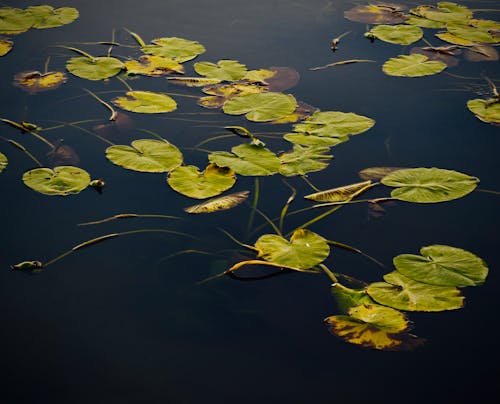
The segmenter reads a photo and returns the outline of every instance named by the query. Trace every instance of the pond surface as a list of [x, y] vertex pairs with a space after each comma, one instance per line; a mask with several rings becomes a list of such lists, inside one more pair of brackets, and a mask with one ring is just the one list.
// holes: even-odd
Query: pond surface
[[[461, 199], [435, 204], [392, 203], [383, 215], [374, 215], [364, 203], [349, 205], [309, 227], [326, 238], [355, 246], [385, 264], [384, 269], [360, 255], [336, 247], [325, 263], [333, 270], [373, 283], [392, 270], [392, 258], [403, 253], [417, 254], [422, 246], [441, 244], [463, 248], [483, 258], [491, 270], [484, 286], [464, 289], [465, 308], [437, 313], [411, 313], [415, 334], [426, 339], [425, 344], [410, 352], [386, 352], [350, 345], [329, 332], [322, 319], [338, 313], [330, 291], [330, 280], [322, 274], [290, 273], [256, 281], [240, 281], [227, 277], [199, 283], [242, 259], [253, 258], [222, 232], [221, 228], [248, 245], [272, 229], [258, 213], [248, 229], [255, 186], [254, 177], [239, 176], [232, 192], [251, 190], [249, 204], [208, 215], [187, 215], [182, 209], [197, 202], [168, 188], [165, 173], [140, 173], [111, 164], [105, 157], [106, 144], [91, 134], [98, 133], [115, 144], [129, 144], [133, 139], [152, 138], [145, 130], [155, 132], [182, 150], [185, 163], [206, 167], [207, 151], [228, 150], [246, 140], [233, 136], [205, 143], [198, 151], [193, 146], [212, 137], [226, 134], [223, 126], [240, 125], [256, 132], [290, 133], [293, 124], [255, 123], [196, 105], [201, 89], [172, 85], [163, 78], [139, 77], [126, 82], [135, 89], [167, 92], [179, 103], [175, 112], [154, 115], [127, 113], [132, 122], [120, 129], [109, 129], [109, 111], [84, 91], [84, 87], [108, 101], [126, 88], [119, 80], [87, 81], [68, 74], [68, 81], [56, 90], [30, 94], [11, 84], [15, 74], [29, 70], [43, 70], [48, 56], [51, 70], [65, 71], [65, 62], [76, 54], [57, 45], [73, 46], [95, 54], [106, 54], [109, 45], [85, 45], [81, 42], [112, 41], [137, 46], [126, 29], [136, 32], [148, 43], [152, 38], [175, 36], [201, 42], [207, 50], [194, 61], [238, 60], [250, 69], [285, 66], [298, 71], [301, 80], [287, 92], [318, 109], [351, 112], [375, 119], [375, 127], [331, 149], [334, 158], [326, 170], [310, 173], [307, 179], [322, 190], [360, 181], [357, 173], [368, 166], [437, 167], [459, 171], [480, 179], [481, 190], [498, 191], [500, 137], [499, 127], [479, 121], [466, 107], [467, 101], [490, 92], [486, 78], [500, 79], [499, 61], [471, 63], [462, 58], [459, 65], [434, 76], [418, 78], [389, 77], [382, 72], [381, 65], [392, 56], [409, 53], [409, 47], [364, 39], [365, 24], [345, 20], [343, 12], [357, 4], [347, 1], [224, 0], [142, 1], [50, 1], [52, 7], [76, 6], [81, 15], [74, 23], [54, 29], [29, 31], [14, 37], [14, 49], [0, 60], [0, 116], [11, 120], [33, 122], [44, 128], [63, 122], [89, 121], [80, 125], [90, 133], [71, 126], [41, 133], [55, 142], [60, 139], [77, 150], [80, 167], [107, 183], [101, 194], [90, 188], [68, 197], [42, 195], [23, 185], [22, 173], [37, 166], [26, 155], [2, 140], [0, 150], [10, 161], [0, 176], [3, 209], [0, 258], [1, 352], [4, 372], [0, 384], [1, 403], [55, 402], [60, 403], [392, 403], [484, 402], [484, 397], [497, 395], [499, 349], [497, 340], [500, 280], [497, 271], [500, 260], [498, 249], [499, 195], [476, 191]], [[48, 261], [78, 244], [102, 235], [139, 229], [163, 229], [184, 234], [150, 233], [125, 235], [76, 251], [36, 275], [9, 270], [10, 265], [26, 260]], [[272, 218], [278, 217], [291, 192], [280, 175], [260, 178], [258, 208]], [[2, 123], [0, 136], [18, 141], [47, 164], [45, 144]], [[312, 206], [302, 197], [314, 191], [300, 177], [286, 179], [298, 192], [290, 211]], [[121, 213], [172, 215], [183, 220], [145, 217], [81, 226], [76, 224], [102, 219]], [[322, 212], [310, 211], [285, 218], [286, 233]], [[261, 137], [274, 152], [287, 151], [291, 146], [279, 136]], [[348, 59], [370, 59], [376, 61], [315, 70], [310, 68]], [[112, 52], [115, 57], [138, 57], [138, 48], [115, 47]], [[486, 9], [498, 6], [497, 1], [461, 1], [470, 8]], [[331, 39], [349, 30], [334, 54], [330, 49]], [[35, 4], [28, 1], [3, 1], [3, 5], [23, 8]], [[194, 76], [193, 61], [185, 63], [186, 76]], [[480, 12], [482, 18], [500, 19], [498, 13]], [[387, 190], [375, 190], [374, 196], [387, 196]], [[429, 29], [425, 38], [438, 45]], [[247, 271], [256, 276], [257, 267]], [[418, 3], [402, 2], [413, 8]]]

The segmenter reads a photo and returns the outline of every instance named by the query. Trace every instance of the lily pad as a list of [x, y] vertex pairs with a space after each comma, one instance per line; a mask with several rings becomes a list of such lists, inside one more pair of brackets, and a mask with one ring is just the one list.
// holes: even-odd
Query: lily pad
[[218, 79], [196, 77], [168, 77], [167, 81], [175, 84], [184, 85], [188, 87], [202, 87], [219, 83], [222, 81]]
[[235, 184], [236, 180], [234, 172], [230, 168], [224, 167], [220, 167], [215, 164], [209, 164], [203, 172], [200, 172], [196, 166], [181, 166], [176, 168], [170, 172], [167, 180], [169, 185], [176, 191], [184, 195], [192, 198], [201, 199], [212, 197], [220, 194], [229, 189]]
[[465, 59], [472, 62], [495, 61], [499, 60], [499, 55], [497, 50], [493, 46], [483, 45], [474, 45], [467, 47], [464, 53]]
[[457, 22], [463, 24], [473, 17], [473, 12], [465, 6], [450, 2], [438, 2], [437, 7], [430, 5], [422, 5], [411, 11], [415, 14], [431, 20], [447, 23]]
[[68, 7], [63, 7], [55, 9], [51, 6], [47, 5], [42, 5], [38, 6], [31, 6], [26, 9], [29, 12], [34, 16], [35, 20], [33, 24], [33, 28], [42, 29], [62, 26], [70, 23], [74, 21], [79, 17], [79, 13], [76, 8]]
[[404, 6], [390, 3], [381, 3], [379, 4], [360, 5], [344, 12], [344, 17], [349, 20], [355, 22], [360, 22], [370, 24], [397, 24], [405, 21], [405, 17], [403, 13], [404, 9]]
[[[251, 83], [259, 83], [265, 85], [269, 84], [267, 83], [269, 82], [265, 81], [276, 75], [276, 73], [277, 72], [266, 69], [258, 69], [256, 70], [252, 70], [246, 71], [245, 75], [242, 79]], [[284, 91], [282, 90], [270, 90], [273, 91]]]
[[268, 234], [260, 237], [255, 244], [255, 247], [258, 251], [258, 257], [270, 262], [286, 266], [290, 268], [307, 269], [311, 268], [321, 263], [329, 256], [330, 249], [325, 239], [313, 232], [306, 229], [299, 229], [294, 232], [289, 241], [280, 236]]
[[473, 112], [476, 117], [482, 121], [488, 123], [500, 124], [500, 100], [493, 98], [488, 100], [480, 99], [475, 99], [467, 101], [467, 106], [470, 111]]
[[358, 174], [361, 179], [368, 180], [377, 180], [381, 179], [391, 173], [395, 171], [397, 171], [403, 169], [403, 167], [370, 167], [362, 170], [358, 172]]
[[500, 37], [495, 36], [490, 33], [490, 30], [499, 28], [500, 24], [494, 28], [491, 27], [486, 24], [482, 24], [478, 23], [475, 25], [449, 24], [447, 24], [447, 30], [453, 35], [460, 38], [477, 43], [491, 43], [493, 44], [500, 43]]
[[183, 158], [182, 153], [173, 145], [166, 141], [155, 140], [151, 139], [141, 139], [132, 141], [131, 146], [123, 145], [117, 145], [111, 146], [106, 149], [106, 157], [113, 163], [128, 169], [144, 172], [168, 172], [181, 165]]
[[71, 194], [76, 194], [87, 188], [91, 179], [89, 174], [84, 170], [80, 168], [72, 166], [59, 166], [52, 169], [48, 168], [38, 168], [25, 172], [22, 178], [25, 185], [34, 190], [43, 194], [50, 195], [58, 195], [65, 196]]
[[95, 57], [91, 58], [83, 56], [72, 58], [67, 62], [66, 67], [72, 74], [78, 77], [94, 81], [103, 80], [115, 76], [123, 69], [124, 65], [120, 60], [112, 57]]
[[310, 146], [322, 146], [331, 147], [345, 142], [349, 140], [349, 136], [339, 137], [331, 137], [311, 135], [307, 133], [287, 133], [282, 137], [286, 140], [292, 143], [301, 145]]
[[239, 115], [244, 114], [248, 120], [258, 122], [272, 121], [289, 115], [293, 113], [297, 106], [297, 102], [293, 96], [275, 92], [264, 92], [264, 93], [241, 95], [230, 99], [224, 104], [223, 108], [224, 112], [230, 115]]
[[127, 61], [123, 64], [128, 74], [143, 75], [153, 77], [161, 76], [172, 73], [183, 74], [184, 72], [184, 67], [177, 61], [175, 59], [151, 55], [142, 55], [138, 61], [134, 60]]
[[13, 46], [13, 42], [5, 38], [0, 38], [0, 57], [5, 55], [11, 50]]
[[335, 111], [318, 111], [306, 119], [303, 123], [294, 125], [294, 132], [305, 133], [317, 136], [340, 138], [344, 138], [349, 135], [354, 135], [362, 133], [374, 126], [375, 122], [373, 119], [353, 113], [347, 113]]
[[223, 106], [226, 101], [237, 96], [248, 94], [255, 94], [267, 91], [266, 87], [248, 83], [233, 83], [231, 84], [217, 84], [204, 87], [202, 90], [207, 96], [200, 98], [197, 103], [206, 108], [219, 108]]
[[350, 309], [361, 305], [365, 305], [374, 304], [374, 301], [370, 298], [365, 289], [352, 289], [344, 286], [337, 282], [331, 285], [331, 293], [336, 303], [337, 309], [343, 314], [348, 314]]
[[163, 38], [158, 38], [151, 41], [154, 45], [146, 45], [142, 47], [142, 51], [147, 54], [171, 58], [173, 58], [181, 63], [188, 61], [205, 52], [205, 47], [198, 42], [176, 37], [167, 37]]
[[327, 190], [318, 192], [304, 196], [305, 199], [311, 200], [319, 202], [342, 202], [349, 201], [367, 190], [372, 187], [372, 183], [371, 179], [366, 181], [360, 182]]
[[404, 169], [396, 171], [382, 178], [381, 183], [387, 186], [398, 188], [391, 192], [391, 196], [396, 199], [409, 202], [426, 203], [434, 203], [448, 201], [460, 198], [472, 192], [477, 186], [480, 179], [455, 171], [437, 168], [414, 168], [410, 169]]
[[300, 78], [299, 72], [290, 67], [276, 67], [274, 66], [267, 69], [275, 74], [265, 79], [265, 83], [269, 91], [274, 92], [281, 92], [289, 89], [295, 86], [299, 82]]
[[421, 39], [423, 35], [422, 29], [416, 26], [410, 25], [377, 25], [368, 32], [378, 39], [387, 42], [396, 44], [407, 45], [415, 42]]
[[59, 86], [67, 81], [67, 75], [63, 72], [52, 72], [42, 73], [38, 71], [28, 71], [19, 73], [14, 76], [14, 85], [33, 94], [44, 91], [51, 90], [58, 88]]
[[0, 34], [5, 34], [12, 35], [21, 33], [26, 31], [31, 28], [35, 21], [35, 17], [28, 11], [22, 9], [16, 8], [6, 7], [2, 7], [0, 10]]
[[396, 256], [393, 260], [394, 265], [398, 271], [407, 277], [416, 281], [433, 285], [463, 287], [480, 285], [484, 283], [488, 273], [488, 268], [485, 263], [481, 258], [470, 252], [462, 249], [443, 245], [433, 245], [421, 248], [420, 253], [422, 255], [403, 254]]
[[213, 78], [218, 79], [222, 81], [232, 81], [239, 80], [243, 78], [247, 72], [246, 66], [234, 60], [220, 60], [216, 64], [209, 62], [200, 62], [194, 64], [194, 69], [199, 75], [204, 76], [208, 78]]
[[8, 164], [8, 160], [6, 156], [2, 153], [0, 151], [0, 172], [1, 172], [6, 168]]
[[429, 61], [428, 57], [420, 54], [413, 54], [411, 55], [401, 55], [390, 59], [384, 63], [382, 70], [388, 75], [393, 76], [416, 77], [432, 75], [436, 74], [444, 70], [447, 66], [446, 64], [438, 61]]
[[211, 213], [217, 211], [230, 209], [240, 204], [248, 198], [250, 191], [243, 191], [223, 196], [210, 199], [200, 204], [183, 209], [188, 213], [194, 214], [207, 213]]
[[410, 54], [419, 54], [423, 55], [427, 57], [429, 61], [438, 61], [444, 63], [449, 67], [454, 67], [459, 64], [459, 60], [456, 56], [460, 55], [461, 51], [455, 44], [450, 46], [438, 47], [415, 47], [411, 49]]
[[434, 35], [443, 41], [456, 45], [470, 46], [475, 45], [475, 42], [462, 38], [459, 37], [450, 33], [451, 32], [441, 32]]
[[463, 307], [464, 298], [456, 287], [430, 285], [412, 280], [395, 271], [388, 274], [384, 275], [385, 282], [381, 282], [373, 283], [368, 286], [367, 291], [371, 298], [380, 304], [401, 310], [414, 311], [434, 312], [458, 309]]
[[446, 27], [446, 23], [432, 20], [426, 18], [421, 16], [414, 15], [410, 15], [405, 19], [404, 23], [424, 28], [437, 29]]
[[303, 146], [295, 144], [292, 151], [287, 153], [281, 154], [279, 158], [281, 162], [279, 169], [280, 174], [287, 176], [291, 176], [304, 175], [309, 172], [319, 171], [324, 169], [329, 165], [328, 160], [334, 157], [327, 154], [331, 150], [327, 147], [319, 146]]
[[113, 99], [113, 103], [127, 111], [139, 113], [147, 113], [151, 114], [156, 113], [166, 113], [175, 110], [177, 107], [176, 101], [166, 94], [147, 91], [128, 91], [125, 97], [118, 97]]
[[210, 162], [216, 164], [220, 167], [229, 167], [237, 174], [248, 176], [266, 176], [276, 174], [278, 171], [281, 163], [279, 159], [275, 154], [265, 147], [253, 144], [243, 144], [231, 148], [232, 153], [226, 152], [212, 152], [208, 157]]

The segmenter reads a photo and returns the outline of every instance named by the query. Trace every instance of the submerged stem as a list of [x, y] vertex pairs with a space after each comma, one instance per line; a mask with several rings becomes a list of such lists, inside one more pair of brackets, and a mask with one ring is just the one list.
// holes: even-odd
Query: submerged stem
[[111, 121], [117, 120], [116, 119], [117, 115], [117, 111], [108, 103], [103, 100], [95, 94], [89, 90], [85, 88], [84, 89], [85, 91], [97, 100], [108, 109], [111, 111], [111, 115], [109, 119]]
[[11, 139], [4, 138], [3, 136], [0, 136], [2, 139], [11, 144], [15, 147], [19, 149], [23, 152], [31, 159], [40, 167], [42, 167], [42, 165], [39, 160], [24, 147], [24, 146], [17, 142]]
[[125, 213], [121, 213], [99, 220], [87, 222], [77, 224], [78, 226], [82, 226], [99, 224], [119, 219], [131, 218], [135, 218], [139, 217], [144, 218], [154, 218], [177, 219], [182, 219], [179, 217], [166, 215], [156, 214], [145, 214]]
[[279, 227], [280, 232], [284, 231], [283, 230], [283, 223], [288, 209], [290, 205], [294, 200], [297, 194], [296, 189], [289, 184], [285, 181], [283, 181], [287, 187], [289, 187], [292, 191], [292, 195], [290, 196], [282, 209], [280, 216]]
[[327, 243], [331, 245], [351, 251], [355, 252], [367, 258], [378, 265], [383, 268], [385, 265], [373, 257], [365, 253], [361, 250], [357, 248], [351, 246], [347, 244], [331, 240], [326, 240]]
[[52, 149], [54, 149], [54, 145], [44, 137], [28, 128], [23, 125], [11, 120], [3, 118], [0, 118], [0, 122], [1, 121], [10, 125], [26, 133], [28, 133], [35, 137], [39, 140], [43, 142], [47, 145]]
[[248, 223], [247, 226], [247, 236], [251, 229], [252, 228], [255, 215], [255, 210], [256, 212], [259, 196], [259, 191], [260, 185], [258, 177], [256, 177], [254, 183], [254, 196], [251, 210]]

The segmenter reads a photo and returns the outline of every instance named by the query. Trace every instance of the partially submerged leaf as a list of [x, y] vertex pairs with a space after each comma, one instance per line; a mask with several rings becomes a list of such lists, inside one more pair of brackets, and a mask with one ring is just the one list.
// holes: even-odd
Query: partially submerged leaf
[[181, 63], [188, 61], [205, 52], [205, 47], [198, 42], [176, 37], [166, 37], [164, 38], [158, 38], [151, 41], [154, 45], [146, 45], [141, 48], [144, 53], [164, 57], [173, 58]]
[[260, 122], [270, 121], [282, 118], [293, 113], [297, 106], [297, 102], [293, 96], [275, 92], [265, 92], [263, 93], [241, 95], [230, 99], [224, 104], [223, 109], [226, 114], [233, 115], [238, 115], [245, 114], [246, 118], [251, 121]]
[[183, 210], [189, 213], [194, 214], [207, 213], [211, 213], [216, 211], [225, 210], [232, 208], [240, 204], [245, 201], [248, 197], [250, 193], [249, 191], [243, 191], [223, 196], [210, 199], [200, 204], [188, 207]]
[[71, 146], [64, 144], [61, 142], [55, 146], [47, 155], [49, 161], [51, 166], [70, 165], [77, 166], [80, 162], [80, 158], [76, 152]]
[[63, 72], [52, 72], [42, 73], [38, 71], [28, 71], [19, 73], [14, 76], [14, 85], [33, 94], [44, 91], [55, 89], [67, 81], [67, 75]]
[[328, 160], [334, 156], [326, 154], [330, 151], [328, 147], [318, 146], [303, 146], [296, 144], [293, 147], [293, 151], [282, 154], [279, 157], [281, 164], [279, 169], [280, 175], [289, 176], [304, 175], [309, 172], [319, 171], [325, 169], [328, 165]]
[[35, 22], [35, 18], [29, 11], [17, 8], [7, 7], [0, 7], [0, 34], [4, 34], [13, 35], [21, 33], [26, 31], [31, 28], [34, 22]]
[[331, 147], [350, 140], [348, 136], [340, 137], [335, 137], [319, 136], [313, 135], [306, 133], [287, 133], [282, 137], [286, 140], [292, 143], [308, 146], [322, 146]]
[[51, 6], [47, 5], [42, 5], [38, 6], [31, 6], [25, 9], [33, 15], [35, 19], [33, 24], [33, 28], [41, 29], [57, 27], [68, 24], [74, 21], [79, 17], [79, 13], [77, 9], [72, 7], [63, 7], [55, 9]]
[[359, 195], [370, 188], [371, 188], [372, 182], [371, 180], [361, 182], [339, 187], [323, 191], [318, 192], [304, 196], [305, 199], [311, 200], [319, 202], [343, 202], [352, 200], [355, 197]]
[[[251, 83], [259, 83], [264, 85], [268, 84], [267, 80], [276, 75], [276, 72], [268, 69], [260, 69], [256, 70], [252, 70], [246, 71], [245, 75], [242, 79]], [[272, 91], [284, 91], [282, 90], [269, 90]]]
[[479, 179], [456, 171], [436, 168], [413, 168], [411, 169], [404, 169], [396, 171], [382, 178], [381, 183], [388, 186], [397, 188], [391, 192], [391, 197], [404, 201], [422, 203], [434, 203], [448, 201], [460, 198], [472, 192], [477, 186]]
[[484, 283], [488, 273], [488, 267], [482, 259], [471, 252], [458, 248], [442, 245], [432, 245], [430, 246], [422, 247], [420, 251], [421, 255], [403, 254], [396, 256], [393, 260], [394, 265], [398, 272], [413, 280], [432, 285], [465, 287], [466, 286], [476, 286]]
[[348, 288], [338, 283], [334, 283], [331, 287], [331, 293], [336, 302], [337, 308], [342, 314], [348, 314], [350, 309], [361, 305], [365, 305], [374, 304], [374, 301], [370, 298], [365, 289], [354, 289]]
[[232, 81], [239, 80], [243, 78], [247, 72], [246, 66], [234, 60], [219, 60], [216, 64], [209, 62], [200, 62], [194, 64], [194, 70], [200, 75], [205, 77], [210, 78], [218, 79], [222, 81]]
[[226, 101], [237, 96], [249, 94], [255, 94], [268, 91], [266, 87], [260, 86], [253, 84], [239, 82], [241, 83], [223, 84], [217, 84], [204, 87], [202, 91], [209, 96], [199, 98], [197, 103], [206, 108], [219, 108], [223, 106]]
[[434, 29], [445, 28], [447, 23], [431, 20], [421, 16], [411, 14], [411, 15], [407, 16], [407, 17], [404, 22], [408, 24], [424, 28], [429, 28]]
[[435, 34], [435, 36], [444, 41], [453, 44], [457, 45], [470, 46], [475, 45], [475, 42], [462, 38], [459, 37], [449, 32], [442, 32]]
[[423, 35], [423, 31], [419, 27], [410, 25], [377, 25], [369, 31], [369, 34], [373, 35], [374, 37], [383, 41], [396, 44], [407, 45], [415, 42], [421, 39]]
[[377, 180], [381, 179], [391, 173], [395, 171], [397, 171], [403, 169], [402, 167], [370, 167], [364, 169], [360, 171], [359, 172], [358, 174], [361, 179], [368, 180]]
[[492, 46], [485, 45], [481, 45], [477, 44], [477, 45], [468, 46], [464, 53], [465, 59], [472, 62], [495, 61], [499, 60], [499, 55], [496, 49]]
[[0, 172], [1, 172], [6, 168], [8, 164], [8, 160], [6, 156], [2, 153], [0, 151]]
[[165, 113], [173, 111], [177, 108], [177, 104], [175, 100], [166, 94], [147, 91], [128, 91], [125, 97], [118, 97], [112, 100], [114, 104], [128, 111], [139, 113]]
[[420, 54], [425, 56], [431, 61], [438, 61], [444, 63], [449, 67], [453, 67], [458, 66], [459, 60], [456, 56], [460, 55], [461, 51], [455, 44], [450, 46], [440, 47], [416, 47], [411, 49], [410, 54]]
[[121, 145], [117, 145], [111, 146], [106, 149], [106, 157], [113, 163], [128, 169], [144, 172], [168, 172], [182, 164], [183, 157], [181, 152], [173, 145], [166, 141], [155, 140], [151, 139], [133, 140], [131, 146]]
[[371, 298], [380, 304], [401, 310], [433, 312], [458, 309], [463, 307], [464, 298], [456, 287], [430, 285], [415, 281], [406, 277], [395, 270], [394, 272], [384, 275], [385, 282], [379, 282], [373, 283], [368, 286], [367, 291]]
[[481, 20], [475, 20], [476, 22], [469, 25], [457, 24], [447, 24], [447, 30], [453, 35], [460, 38], [477, 43], [491, 43], [493, 44], [500, 43], [500, 37], [491, 34], [490, 30], [500, 28], [500, 24], [496, 23], [496, 25], [489, 25], [485, 23], [477, 22]]
[[236, 180], [235, 174], [230, 168], [224, 167], [220, 167], [215, 164], [209, 164], [202, 173], [194, 166], [180, 166], [169, 172], [167, 182], [176, 191], [184, 195], [192, 198], [201, 199], [212, 197], [220, 194], [229, 189], [235, 184]]
[[11, 50], [13, 46], [13, 42], [6, 38], [0, 38], [0, 57], [5, 55]]
[[300, 75], [295, 69], [288, 67], [269, 67], [268, 70], [274, 73], [271, 77], [266, 78], [265, 81], [267, 87], [269, 91], [274, 92], [281, 92], [289, 89], [293, 87], [298, 83], [300, 79]]
[[151, 55], [142, 55], [138, 61], [132, 60], [124, 62], [124, 67], [128, 74], [135, 74], [156, 77], [172, 73], [183, 74], [184, 70], [183, 66], [177, 61], [175, 59]]
[[370, 24], [397, 24], [405, 21], [405, 17], [402, 11], [404, 11], [404, 6], [390, 3], [380, 3], [378, 4], [360, 5], [344, 12], [344, 17], [349, 20], [355, 22], [360, 22]]
[[447, 67], [444, 63], [437, 61], [430, 61], [426, 56], [418, 54], [413, 54], [411, 55], [400, 55], [385, 62], [382, 69], [387, 75], [393, 76], [416, 77], [432, 75], [439, 73]]
[[486, 100], [482, 99], [475, 99], [467, 101], [467, 106], [470, 111], [479, 119], [484, 122], [489, 123], [500, 124], [500, 100], [496, 98]]
[[89, 174], [84, 170], [80, 168], [72, 166], [60, 166], [53, 169], [47, 168], [38, 168], [25, 172], [22, 178], [25, 185], [34, 190], [43, 194], [50, 195], [58, 195], [65, 196], [71, 194], [76, 194], [80, 192], [88, 186], [91, 179]]
[[94, 81], [103, 80], [117, 75], [123, 68], [123, 63], [118, 59], [111, 57], [97, 57], [91, 58], [83, 56], [81, 57], [76, 57], [72, 58], [67, 62], [66, 67], [72, 74], [78, 77]]

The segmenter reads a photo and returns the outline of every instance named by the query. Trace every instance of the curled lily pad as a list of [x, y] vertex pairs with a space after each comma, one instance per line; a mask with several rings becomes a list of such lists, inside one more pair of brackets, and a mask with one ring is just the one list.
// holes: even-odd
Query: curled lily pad
[[149, 139], [141, 139], [132, 141], [131, 146], [123, 145], [117, 145], [111, 146], [106, 149], [106, 157], [113, 163], [128, 169], [144, 172], [167, 172], [181, 165], [183, 158], [182, 154], [175, 146], [164, 140], [164, 141]]
[[413, 280], [395, 271], [388, 274], [384, 275], [385, 282], [379, 282], [373, 283], [368, 286], [367, 291], [371, 298], [380, 304], [401, 310], [433, 312], [458, 309], [463, 307], [464, 298], [456, 287], [430, 285]]
[[167, 79], [168, 81], [175, 84], [184, 85], [190, 87], [204, 87], [204, 86], [216, 84], [222, 81], [218, 79], [209, 78], [195, 77], [172, 77]]
[[329, 165], [328, 161], [334, 156], [326, 154], [331, 150], [327, 147], [319, 146], [303, 146], [296, 144], [293, 147], [293, 151], [281, 154], [279, 157], [281, 164], [279, 170], [280, 174], [287, 176], [291, 176], [304, 175], [309, 172], [319, 171], [324, 169]]
[[422, 29], [416, 26], [408, 25], [377, 25], [368, 32], [376, 38], [386, 42], [397, 44], [406, 45], [413, 43], [421, 39], [423, 35]]
[[336, 111], [318, 111], [306, 119], [303, 123], [294, 125], [294, 132], [306, 133], [311, 135], [329, 137], [344, 138], [348, 135], [354, 135], [362, 133], [371, 128], [376, 123], [373, 119], [353, 113], [347, 113]]
[[485, 263], [481, 258], [470, 252], [462, 249], [443, 245], [430, 245], [432, 246], [422, 247], [420, 251], [421, 255], [403, 254], [396, 256], [393, 260], [394, 265], [398, 271], [407, 277], [416, 281], [433, 285], [446, 286], [455, 286], [460, 287], [480, 285], [484, 283], [488, 273], [488, 268]]
[[71, 194], [76, 194], [80, 192], [88, 186], [91, 179], [89, 174], [84, 170], [80, 168], [72, 166], [59, 166], [52, 169], [48, 168], [38, 168], [25, 172], [22, 177], [23, 181], [29, 188], [46, 195], [58, 195], [65, 196]]
[[26, 31], [32, 27], [35, 21], [35, 17], [28, 11], [17, 8], [5, 7], [0, 7], [0, 34], [10, 34], [8, 35], [18, 34]]
[[336, 302], [337, 308], [342, 314], [348, 314], [350, 309], [361, 305], [365, 305], [374, 304], [374, 301], [370, 298], [365, 289], [352, 289], [344, 286], [339, 283], [334, 283], [331, 287], [331, 293]]
[[177, 108], [177, 102], [166, 94], [147, 91], [128, 91], [125, 97], [118, 97], [112, 100], [114, 104], [128, 111], [139, 113], [165, 113], [173, 111]]
[[11, 50], [13, 46], [13, 42], [8, 39], [4, 38], [0, 38], [0, 57], [5, 55]]
[[151, 41], [153, 45], [146, 45], [142, 47], [142, 51], [147, 54], [171, 58], [176, 60], [181, 63], [188, 61], [205, 52], [205, 47], [198, 42], [176, 37], [167, 37], [163, 38], [158, 38]]
[[111, 57], [93, 57], [91, 58], [83, 56], [81, 57], [76, 57], [72, 58], [67, 62], [66, 67], [72, 74], [78, 77], [94, 81], [103, 80], [117, 75], [123, 69], [123, 63], [118, 59]]
[[67, 81], [67, 75], [63, 72], [52, 72], [42, 73], [38, 71], [27, 71], [19, 73], [14, 76], [14, 85], [23, 89], [32, 94], [44, 91], [55, 89]]
[[151, 55], [142, 55], [138, 61], [133, 60], [124, 62], [124, 67], [128, 74], [144, 75], [154, 77], [161, 76], [172, 73], [184, 74], [184, 67], [177, 61], [171, 58]]
[[51, 6], [47, 5], [42, 5], [38, 6], [31, 6], [26, 9], [29, 12], [34, 16], [35, 20], [33, 24], [33, 28], [41, 29], [57, 27], [68, 24], [74, 21], [79, 17], [79, 13], [76, 8], [68, 7], [63, 7], [55, 9]]
[[251, 121], [260, 122], [270, 121], [282, 118], [293, 113], [297, 106], [297, 102], [293, 96], [275, 92], [264, 92], [264, 93], [241, 95], [230, 99], [224, 104], [223, 108], [224, 112], [230, 115], [238, 115], [245, 114], [246, 118]]
[[488, 123], [500, 124], [500, 100], [496, 98], [492, 98], [487, 100], [481, 99], [475, 99], [467, 101], [467, 106], [470, 111], [473, 112], [476, 117], [482, 121]]
[[455, 171], [437, 168], [412, 168], [410, 169], [404, 169], [393, 172], [382, 178], [381, 183], [388, 186], [397, 188], [390, 193], [393, 198], [408, 202], [427, 203], [434, 203], [448, 201], [460, 198], [472, 192], [477, 186], [480, 179]]
[[410, 55], [401, 55], [390, 59], [384, 63], [382, 70], [388, 75], [393, 76], [416, 77], [432, 75], [439, 73], [447, 67], [444, 63], [437, 61], [429, 61], [428, 57], [420, 54], [414, 54]]
[[188, 213], [194, 214], [207, 213], [211, 213], [217, 211], [230, 209], [240, 204], [248, 198], [250, 191], [243, 191], [223, 196], [210, 199], [200, 204], [183, 209]]
[[210, 162], [216, 164], [221, 167], [229, 167], [237, 174], [248, 176], [272, 175], [278, 172], [281, 163], [278, 157], [268, 149], [260, 145], [250, 144], [244, 144], [232, 147], [231, 152], [212, 152], [208, 157]]
[[212, 197], [220, 194], [229, 189], [235, 184], [236, 180], [235, 174], [230, 168], [224, 167], [220, 167], [215, 164], [209, 164], [203, 172], [200, 172], [196, 166], [179, 166], [170, 172], [167, 180], [169, 185], [176, 191], [184, 195], [192, 198], [201, 199]]
[[8, 164], [8, 160], [6, 156], [2, 153], [0, 151], [0, 172], [1, 172], [6, 168]]
[[412, 13], [434, 21], [449, 23], [456, 22], [461, 23], [465, 23], [473, 17], [473, 12], [465, 6], [450, 2], [439, 2], [437, 6], [425, 5], [420, 6], [412, 10]]
[[268, 234], [262, 236], [256, 241], [255, 246], [258, 252], [258, 257], [270, 262], [282, 265], [289, 268], [308, 269], [317, 265], [324, 261], [328, 256], [330, 252], [330, 248], [325, 239], [313, 232], [306, 229], [299, 229], [294, 232], [289, 241], [280, 236]]
[[194, 64], [194, 69], [199, 75], [204, 76], [208, 78], [213, 78], [225, 81], [232, 81], [239, 80], [243, 78], [247, 72], [246, 66], [234, 60], [220, 60], [216, 64], [209, 62], [200, 62]]
[[404, 22], [405, 18], [403, 13], [404, 7], [398, 4], [386, 3], [380, 3], [378, 4], [360, 5], [344, 12], [344, 17], [349, 20], [355, 22], [360, 22], [370, 24], [396, 24]]
[[318, 192], [304, 196], [305, 199], [311, 200], [319, 202], [340, 202], [349, 201], [367, 190], [371, 188], [372, 182], [371, 180], [361, 182], [352, 184], [323, 191]]

